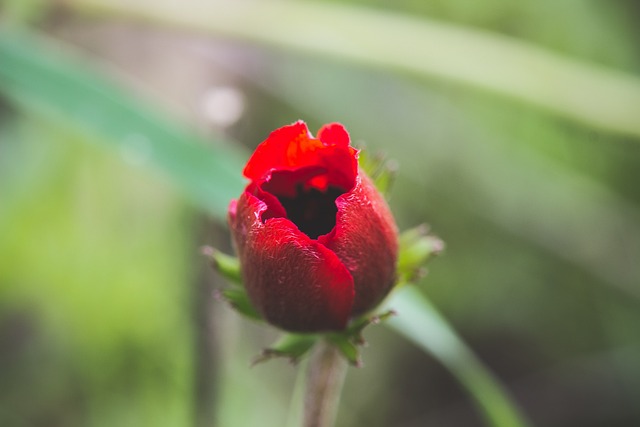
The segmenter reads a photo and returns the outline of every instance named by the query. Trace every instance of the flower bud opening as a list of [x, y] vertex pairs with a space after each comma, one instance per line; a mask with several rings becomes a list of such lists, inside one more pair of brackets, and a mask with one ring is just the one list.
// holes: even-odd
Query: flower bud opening
[[349, 135], [341, 124], [333, 123], [322, 127], [315, 139], [304, 122], [300, 121], [274, 131], [258, 146], [242, 172], [250, 181], [238, 200], [229, 206], [229, 221], [238, 250], [247, 294], [258, 312], [269, 322], [286, 330], [297, 332], [343, 331], [351, 317], [360, 315], [375, 307], [389, 292], [394, 283], [398, 247], [396, 226], [388, 206], [369, 178], [358, 167], [358, 151], [350, 145]]
[[[285, 217], [294, 223], [298, 229], [312, 239], [316, 239], [320, 236], [330, 233], [336, 225], [337, 206], [335, 202], [338, 197], [348, 191], [330, 183], [321, 169], [312, 168], [307, 168], [296, 171], [278, 171], [273, 173], [267, 182], [261, 186], [261, 190], [274, 196], [280, 204], [284, 211]], [[283, 216], [275, 213], [283, 211], [277, 207], [265, 212], [262, 217], [263, 222], [270, 218]], [[266, 201], [271, 209], [276, 201], [272, 199]]]
[[292, 198], [284, 196], [277, 197], [287, 213], [287, 218], [293, 222], [300, 230], [312, 239], [316, 239], [320, 236], [331, 232], [335, 226], [336, 222], [336, 215], [338, 211], [335, 201], [337, 197], [345, 192], [337, 187], [329, 187], [326, 192], [312, 188], [305, 190], [301, 184], [297, 190], [296, 196]]

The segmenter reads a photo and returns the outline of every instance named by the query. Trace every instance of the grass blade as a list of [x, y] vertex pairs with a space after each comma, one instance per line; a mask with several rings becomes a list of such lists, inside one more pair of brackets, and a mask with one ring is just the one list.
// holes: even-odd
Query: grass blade
[[316, 56], [325, 56], [374, 67], [410, 73], [422, 77], [440, 79], [484, 90], [531, 104], [589, 126], [640, 138], [640, 78], [623, 72], [567, 58], [525, 42], [488, 32], [403, 15], [332, 3], [289, 1], [268, 2], [247, 0], [230, 2], [203, 0], [192, 0], [185, 2], [158, 2], [150, 0], [67, 0], [68, 4], [80, 11], [113, 14], [198, 31], [210, 32]]
[[20, 107], [71, 128], [90, 140], [100, 142], [134, 158], [141, 163], [147, 163], [166, 173], [175, 184], [196, 204], [203, 207], [218, 219], [225, 220], [229, 200], [241, 193], [243, 182], [241, 175], [244, 155], [223, 143], [213, 144], [200, 140], [189, 132], [158, 114], [148, 105], [126, 93], [124, 89], [91, 69], [78, 58], [47, 43], [22, 33], [2, 31], [0, 35], [0, 91]]
[[431, 355], [446, 367], [468, 391], [485, 417], [487, 424], [493, 427], [525, 427], [530, 426], [507, 393], [495, 378], [455, 332], [447, 322], [415, 287], [407, 286], [393, 295], [386, 307], [399, 313], [384, 323]]

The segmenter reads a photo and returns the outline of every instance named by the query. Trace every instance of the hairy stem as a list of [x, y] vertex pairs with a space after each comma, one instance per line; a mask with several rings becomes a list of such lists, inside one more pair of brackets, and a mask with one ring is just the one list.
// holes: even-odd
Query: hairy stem
[[317, 346], [314, 350], [308, 365], [307, 380], [305, 396], [304, 427], [332, 427], [336, 417], [340, 395], [347, 368], [347, 362], [336, 347], [323, 340]]

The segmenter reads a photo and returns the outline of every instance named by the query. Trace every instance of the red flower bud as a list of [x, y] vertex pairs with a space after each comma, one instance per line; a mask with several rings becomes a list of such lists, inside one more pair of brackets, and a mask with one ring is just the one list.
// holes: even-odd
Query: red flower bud
[[244, 169], [244, 174], [251, 181], [239, 199], [232, 202], [229, 209], [229, 223], [238, 252], [247, 294], [255, 307], [267, 321], [285, 330], [300, 332], [343, 330], [351, 316], [362, 314], [374, 308], [388, 294], [394, 283], [398, 248], [396, 224], [385, 201], [365, 173], [357, 167], [357, 150], [349, 146], [349, 136], [343, 126], [336, 123], [323, 126], [315, 139], [309, 132], [305, 122], [300, 121], [275, 131], [258, 146]]

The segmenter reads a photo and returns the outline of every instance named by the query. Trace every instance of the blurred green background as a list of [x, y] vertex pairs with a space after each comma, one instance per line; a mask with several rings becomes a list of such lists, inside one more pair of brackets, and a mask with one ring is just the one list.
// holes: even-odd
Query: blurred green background
[[[290, 404], [297, 370], [280, 360], [249, 368], [250, 358], [272, 342], [278, 333], [240, 318], [212, 296], [223, 285], [199, 254], [200, 245], [211, 244], [231, 252], [224, 216], [228, 202], [242, 191], [241, 168], [246, 155], [275, 128], [302, 118], [315, 130], [330, 120], [343, 122], [354, 140], [397, 161], [401, 167], [390, 200], [401, 230], [427, 221], [448, 246], [419, 287], [501, 382], [532, 425], [550, 427], [640, 426], [640, 26], [640, 8], [636, 1], [538, 0], [329, 1], [179, 2], [68, 0], [60, 2], [3, 0], [0, 14], [0, 426], [295, 426]], [[464, 389], [442, 365], [384, 326], [368, 329], [363, 369], [349, 370], [337, 426], [487, 426]]]

